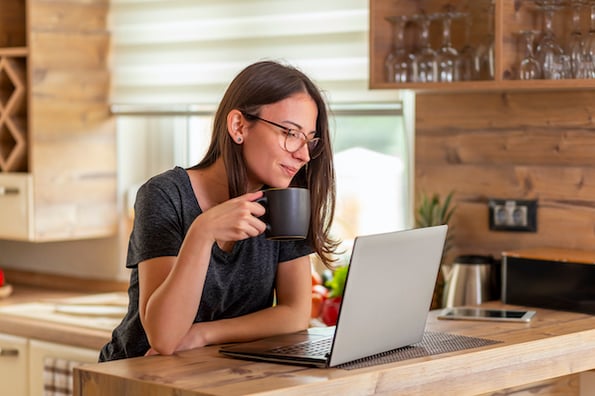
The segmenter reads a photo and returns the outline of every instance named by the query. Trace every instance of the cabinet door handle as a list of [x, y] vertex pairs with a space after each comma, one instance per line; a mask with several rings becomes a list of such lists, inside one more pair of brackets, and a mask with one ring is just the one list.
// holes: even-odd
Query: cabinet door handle
[[18, 356], [19, 354], [19, 350], [15, 348], [0, 348], [0, 357], [9, 356]]
[[10, 187], [0, 186], [0, 196], [7, 195], [15, 195], [19, 194], [19, 189], [15, 187]]

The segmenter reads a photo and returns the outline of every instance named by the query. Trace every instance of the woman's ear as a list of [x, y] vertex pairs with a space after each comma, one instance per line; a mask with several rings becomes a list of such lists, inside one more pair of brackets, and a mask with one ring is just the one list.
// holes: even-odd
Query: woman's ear
[[228, 113], [227, 118], [227, 130], [230, 135], [232, 140], [238, 144], [242, 144], [244, 140], [245, 119], [240, 111], [235, 108]]

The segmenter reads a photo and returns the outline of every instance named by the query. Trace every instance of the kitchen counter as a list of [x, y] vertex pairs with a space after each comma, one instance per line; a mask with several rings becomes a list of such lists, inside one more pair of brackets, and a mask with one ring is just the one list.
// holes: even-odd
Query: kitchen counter
[[[340, 369], [319, 369], [287, 365], [239, 360], [221, 356], [215, 346], [186, 351], [170, 356], [152, 356], [88, 365], [75, 369], [74, 395], [87, 396], [108, 394], [145, 395], [149, 394], [170, 395], [221, 395], [272, 394], [295, 395], [315, 394], [319, 395], [410, 394], [472, 395], [485, 393], [595, 369], [595, 315], [536, 309], [537, 314], [529, 324], [517, 323], [437, 320], [438, 311], [431, 311], [426, 330], [501, 341], [493, 345], [350, 370]], [[491, 307], [520, 308], [513, 306], [504, 306], [498, 303], [484, 304]]]
[[[80, 326], [52, 321], [39, 320], [31, 317], [8, 315], [0, 313], [0, 333], [8, 334], [50, 342], [92, 349], [99, 349], [111, 338], [111, 331]], [[87, 296], [91, 294], [77, 291], [61, 291], [25, 285], [16, 285], [13, 294], [8, 297], [0, 299], [0, 308], [40, 301], [56, 301]]]

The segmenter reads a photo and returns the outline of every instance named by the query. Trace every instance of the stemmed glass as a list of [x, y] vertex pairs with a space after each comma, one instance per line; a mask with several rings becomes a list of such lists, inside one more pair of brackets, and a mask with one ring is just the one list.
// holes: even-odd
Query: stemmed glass
[[393, 44], [393, 49], [387, 56], [385, 60], [385, 66], [388, 82], [412, 82], [415, 74], [414, 56], [406, 50], [404, 37], [405, 27], [410, 18], [406, 16], [390, 16], [386, 18], [393, 26], [394, 33]]
[[437, 18], [436, 14], [429, 15], [427, 14], [418, 14], [411, 16], [418, 24], [420, 28], [420, 35], [418, 40], [419, 44], [418, 50], [414, 53], [416, 72], [415, 82], [437, 82], [437, 68], [436, 55], [435, 51], [431, 48], [429, 40], [429, 30], [431, 22]]
[[537, 48], [537, 57], [540, 63], [541, 63], [543, 78], [548, 79], [557, 79], [558, 75], [558, 70], [560, 66], [560, 56], [564, 54], [562, 49], [555, 36], [553, 29], [553, 19], [555, 11], [560, 8], [559, 4], [557, 0], [535, 0], [536, 3], [543, 13], [543, 34], [541, 39], [539, 40]]
[[459, 63], [460, 61], [460, 57], [458, 51], [452, 46], [451, 35], [451, 25], [453, 19], [463, 17], [462, 13], [449, 11], [438, 15], [443, 20], [442, 44], [436, 54], [436, 61], [438, 69], [438, 77], [440, 82], [451, 82], [461, 80]]
[[493, 80], [495, 75], [494, 46], [494, 20], [495, 4], [493, 0], [490, 3], [488, 10], [488, 32], [482, 39], [476, 50], [474, 61], [474, 71], [476, 78], [474, 79], [485, 80]]
[[581, 31], [581, 13], [582, 9], [585, 4], [585, 0], [572, 0], [571, 4], [572, 10], [572, 29], [569, 40], [567, 52], [570, 57], [572, 76], [575, 78], [585, 78], [585, 68], [586, 64], [583, 60], [585, 48], [585, 41]]
[[475, 48], [471, 44], [471, 32], [472, 20], [469, 14], [466, 14], [465, 21], [465, 41], [464, 46], [459, 52], [459, 72], [461, 80], [467, 81], [475, 79], [474, 68], [474, 60]]
[[584, 55], [583, 59], [587, 66], [586, 66], [588, 70], [584, 73], [586, 74], [585, 78], [595, 78], [595, 1], [591, 0], [590, 5], [590, 27], [588, 36], [584, 50]]
[[519, 72], [519, 79], [524, 80], [540, 79], [542, 74], [540, 63], [535, 57], [533, 47], [534, 45], [535, 31], [522, 31], [518, 33], [521, 37], [524, 48], [524, 56], [520, 63]]

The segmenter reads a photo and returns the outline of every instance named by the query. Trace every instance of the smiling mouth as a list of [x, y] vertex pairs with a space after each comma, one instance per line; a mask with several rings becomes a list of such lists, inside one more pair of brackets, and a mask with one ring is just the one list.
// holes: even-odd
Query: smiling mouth
[[282, 168], [286, 170], [286, 172], [291, 174], [292, 176], [296, 174], [299, 170], [299, 168], [291, 167], [286, 165], [282, 165]]

